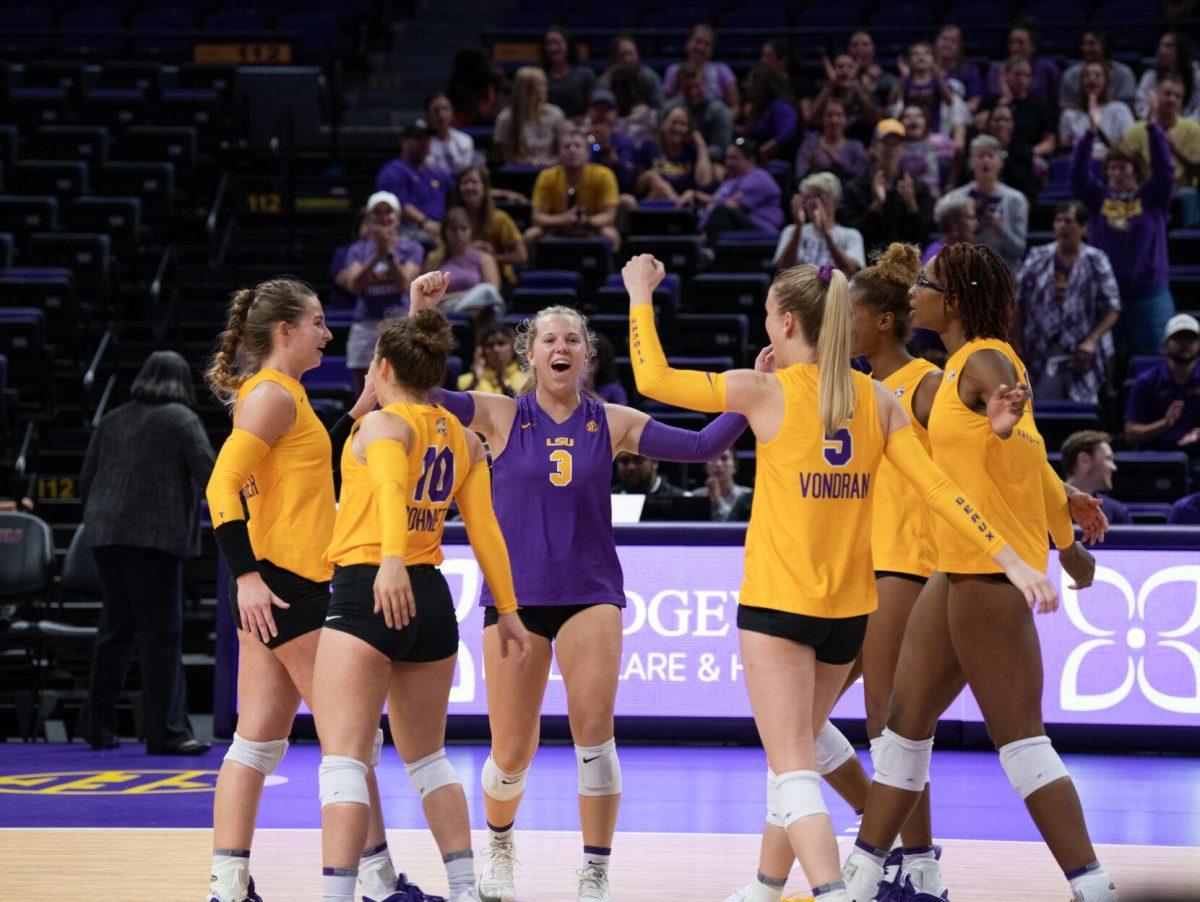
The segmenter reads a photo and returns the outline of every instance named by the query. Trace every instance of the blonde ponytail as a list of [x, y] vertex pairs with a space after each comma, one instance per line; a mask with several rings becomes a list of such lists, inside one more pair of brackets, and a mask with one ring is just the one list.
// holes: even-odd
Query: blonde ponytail
[[238, 352], [242, 339], [249, 310], [254, 300], [254, 289], [241, 289], [233, 294], [227, 326], [219, 336], [217, 350], [210, 365], [203, 375], [213, 394], [219, 401], [227, 406], [232, 405], [238, 389], [250, 374], [236, 374]]
[[832, 436], [852, 415], [855, 402], [855, 392], [851, 374], [852, 326], [848, 285], [845, 275], [839, 270], [833, 270], [825, 295], [819, 338], [817, 343], [819, 412], [827, 436]]
[[240, 289], [232, 294], [229, 316], [225, 330], [219, 336], [217, 349], [204, 377], [215, 397], [227, 406], [233, 407], [240, 386], [257, 371], [262, 361], [271, 351], [275, 325], [280, 322], [297, 323], [304, 311], [307, 299], [316, 297], [314, 289], [304, 281], [284, 276], [262, 282], [253, 289]]

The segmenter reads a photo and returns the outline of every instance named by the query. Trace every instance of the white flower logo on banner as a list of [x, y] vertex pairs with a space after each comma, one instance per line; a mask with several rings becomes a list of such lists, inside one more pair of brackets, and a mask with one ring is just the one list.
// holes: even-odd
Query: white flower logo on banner
[[[1064, 609], [1075, 628], [1092, 637], [1071, 651], [1064, 665], [1061, 684], [1061, 706], [1064, 710], [1085, 712], [1105, 710], [1122, 702], [1136, 685], [1148, 701], [1163, 710], [1179, 714], [1200, 714], [1200, 650], [1190, 638], [1200, 627], [1200, 566], [1180, 565], [1160, 570], [1147, 579], [1136, 594], [1128, 579], [1116, 570], [1101, 566], [1096, 567], [1095, 584], [1107, 583], [1120, 591], [1125, 602], [1127, 626], [1122, 636], [1118, 629], [1104, 629], [1091, 623], [1083, 613], [1077, 593], [1069, 588], [1070, 577], [1063, 571], [1061, 593]], [[1191, 592], [1191, 612], [1183, 624], [1166, 629], [1154, 629], [1147, 616], [1147, 601], [1155, 590], [1169, 584], [1178, 584], [1180, 592]], [[1112, 662], [1112, 652], [1104, 653], [1101, 649], [1112, 648], [1116, 653], [1119, 644], [1124, 644], [1125, 668], [1120, 684], [1109, 690], [1100, 692], [1080, 691], [1080, 675], [1086, 660], [1092, 668], [1104, 666], [1099, 659], [1106, 657]], [[1193, 682], [1189, 694], [1179, 695], [1164, 692], [1152, 685], [1147, 674], [1146, 659], [1163, 657], [1168, 666], [1181, 668], [1188, 664]]]

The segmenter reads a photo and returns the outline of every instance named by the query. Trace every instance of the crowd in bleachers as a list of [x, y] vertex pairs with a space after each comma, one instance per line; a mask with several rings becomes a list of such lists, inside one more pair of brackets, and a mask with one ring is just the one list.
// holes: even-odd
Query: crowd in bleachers
[[[970, 240], [996, 249], [1012, 269], [1020, 313], [1012, 331], [1040, 405], [1087, 425], [1111, 424], [1120, 448], [1200, 460], [1197, 354], [1183, 348], [1192, 317], [1171, 317], [1194, 306], [1200, 231], [1200, 70], [1183, 30], [1160, 34], [1153, 58], [1113, 57], [1100, 27], [1082, 28], [1074, 59], [1041, 54], [1034, 21], [1013, 24], [1001, 58], [967, 57], [969, 15], [906, 42], [892, 65], [881, 58], [869, 29], [856, 30], [834, 54], [808, 57], [782, 36], [763, 40], [756, 59], [722, 62], [720, 33], [707, 23], [691, 27], [677, 60], [651, 66], [632, 33], [615, 36], [605, 58], [556, 23], [543, 31], [536, 59], [494, 62], [483, 49], [460, 50], [445, 88], [405, 131], [401, 156], [380, 169], [367, 221], [399, 217], [397, 248], [423, 247], [421, 269], [452, 270], [450, 313], [467, 314], [480, 330], [497, 318], [512, 321], [546, 303], [565, 302], [595, 312], [602, 331], [609, 300], [604, 287], [618, 256], [651, 250], [679, 277], [661, 294], [669, 338], [689, 332], [691, 316], [725, 315], [708, 326], [709, 355], [716, 344], [738, 365], [746, 360], [770, 272], [801, 263], [830, 264], [853, 276], [876, 250], [897, 241], [919, 245], [927, 261], [945, 244]], [[405, 292], [404, 251], [363, 251], [337, 278], [344, 287], [364, 260], [389, 292]], [[499, 371], [485, 350], [463, 349], [475, 359], [463, 381], [513, 394], [520, 383]], [[647, 469], [619, 466], [615, 484], [668, 492], [672, 480]], [[620, 27], [628, 11], [594, 11], [565, 17], [580, 27]], [[369, 283], [358, 299], [353, 330], [367, 335], [378, 316], [368, 309]], [[746, 23], [727, 10], [720, 22], [757, 25], [770, 12], [755, 8]], [[510, 18], [523, 26], [542, 20], [532, 4]], [[608, 332], [620, 355], [627, 344], [619, 321]], [[918, 333], [922, 354], [936, 357], [940, 349]], [[675, 476], [697, 488], [701, 475], [684, 471]], [[714, 505], [714, 516], [728, 516], [731, 505]], [[1169, 395], [1182, 405], [1148, 403]], [[625, 366], [624, 389], [634, 396]]]

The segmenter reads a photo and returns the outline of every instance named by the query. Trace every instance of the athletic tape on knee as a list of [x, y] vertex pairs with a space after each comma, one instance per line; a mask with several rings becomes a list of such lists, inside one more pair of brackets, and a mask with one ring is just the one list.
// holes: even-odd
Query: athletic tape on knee
[[622, 788], [621, 770], [616, 750], [615, 737], [598, 746], [590, 747], [575, 746], [579, 778], [579, 794], [585, 796], [605, 796], [621, 794]]
[[266, 776], [273, 774], [286, 752], [289, 744], [287, 739], [260, 741], [247, 740], [235, 732], [232, 743], [226, 753], [225, 760], [235, 762], [255, 770]]
[[781, 829], [786, 827], [782, 816], [778, 794], [777, 777], [769, 767], [767, 773], [767, 808], [766, 819], [768, 823]]
[[1043, 735], [1016, 741], [1002, 746], [999, 750], [1001, 763], [1012, 786], [1025, 799], [1042, 787], [1056, 780], [1069, 776], [1067, 769], [1052, 745], [1049, 737]]
[[781, 815], [785, 828], [801, 818], [828, 813], [820, 789], [820, 776], [816, 771], [800, 770], [781, 774], [776, 777], [776, 783]]
[[815, 739], [817, 762], [817, 770], [820, 775], [825, 776], [834, 772], [855, 755], [854, 749], [850, 742], [833, 723], [827, 720]]
[[928, 781], [933, 739], [917, 740], [906, 739], [885, 728], [878, 740], [872, 743], [872, 753], [874, 768], [874, 781], [889, 786], [906, 791], [921, 792]]
[[369, 762], [371, 767], [377, 767], [381, 759], [381, 752], [384, 742], [384, 731], [380, 728], [378, 728], [373, 743]]
[[443, 748], [405, 767], [411, 781], [422, 799], [438, 789], [451, 784], [460, 784], [459, 775], [447, 759], [445, 749]]
[[331, 756], [322, 757], [319, 769], [319, 795], [322, 807], [338, 803], [353, 803], [369, 805], [369, 793], [366, 779], [367, 765], [359, 760], [344, 756]]
[[482, 768], [481, 785], [486, 794], [493, 799], [499, 801], [510, 801], [519, 797], [524, 791], [526, 779], [529, 771], [529, 766], [515, 774], [508, 774], [498, 768], [490, 754]]

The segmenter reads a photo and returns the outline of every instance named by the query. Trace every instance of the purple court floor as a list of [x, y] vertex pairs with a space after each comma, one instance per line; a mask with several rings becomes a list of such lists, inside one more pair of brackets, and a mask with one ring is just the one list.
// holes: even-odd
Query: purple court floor
[[[225, 746], [197, 758], [148, 757], [135, 746], [97, 753], [82, 744], [0, 744], [0, 827], [208, 827], [211, 823], [212, 786]], [[758, 834], [763, 823], [765, 764], [761, 749], [624, 745], [621, 749], [624, 792], [618, 829], [629, 832]], [[1179, 757], [1064, 755], [1081, 795], [1094, 842], [1107, 844], [1200, 846], [1200, 759]], [[1023, 807], [1006, 780], [994, 753], [937, 751], [932, 764], [935, 834], [946, 839], [1033, 841], [1039, 839]], [[525, 830], [577, 830], [575, 756], [569, 745], [541, 748], [533, 764], [518, 823]], [[307, 742], [292, 747], [265, 791], [259, 825], [266, 828], [318, 828], [317, 777], [319, 747]], [[379, 773], [387, 825], [392, 828], [424, 828], [423, 813], [395, 751], [388, 745]], [[464, 781], [475, 827], [485, 826], [477, 776], [488, 752], [482, 745], [453, 745], [447, 753]], [[829, 808], [838, 832], [853, 833], [858, 822], [853, 812], [826, 788]]]

